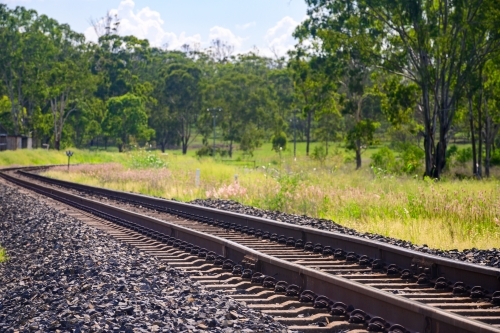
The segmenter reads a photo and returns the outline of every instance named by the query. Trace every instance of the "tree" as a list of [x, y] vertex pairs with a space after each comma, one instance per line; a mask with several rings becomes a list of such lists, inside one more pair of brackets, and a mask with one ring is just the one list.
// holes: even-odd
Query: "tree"
[[[209, 80], [215, 82], [206, 85], [205, 92], [206, 105], [214, 105], [223, 109], [217, 116], [217, 121], [220, 125], [224, 140], [229, 141], [229, 156], [232, 157], [233, 151], [233, 144], [236, 142], [240, 143], [240, 149], [249, 154], [261, 144], [266, 129], [272, 128], [272, 112], [271, 94], [272, 86], [268, 84], [266, 75], [268, 71], [266, 59], [251, 53], [234, 58], [234, 63], [218, 64], [217, 70]], [[210, 135], [207, 125], [212, 116], [209, 112], [201, 114], [201, 122], [206, 124], [205, 134]]]
[[308, 29], [325, 42], [328, 38], [316, 32], [327, 31], [342, 34], [346, 39], [351, 37], [353, 31], [364, 31], [371, 35], [385, 36], [367, 44], [369, 48], [380, 51], [381, 57], [377, 64], [389, 72], [403, 76], [417, 84], [422, 92], [419, 103], [424, 119], [425, 175], [434, 178], [439, 178], [446, 164], [446, 147], [458, 100], [463, 92], [464, 86], [471, 76], [500, 46], [500, 33], [498, 17], [500, 9], [496, 0], [474, 0], [470, 1], [428, 0], [413, 1], [399, 0], [306, 0], [309, 6], [309, 18], [306, 23]]
[[46, 97], [49, 103], [53, 118], [54, 140], [55, 149], [59, 150], [63, 131], [64, 125], [70, 115], [82, 105], [84, 98], [93, 93], [95, 87], [93, 78], [90, 71], [90, 59], [85, 41], [85, 37], [81, 34], [73, 32], [68, 25], [58, 25], [56, 21], [47, 22], [51, 25], [49, 38], [52, 45], [51, 53], [46, 56], [52, 67], [46, 72], [45, 81], [47, 86]]
[[198, 117], [202, 107], [201, 72], [194, 62], [183, 55], [175, 54], [170, 63], [164, 70], [162, 86], [164, 95], [163, 100], [164, 104], [171, 112], [173, 118], [178, 123], [177, 132], [181, 142], [183, 154], [186, 154], [189, 144], [196, 138], [193, 134]]
[[483, 104], [484, 106], [483, 128], [484, 128], [483, 134], [485, 145], [485, 157], [484, 164], [486, 177], [490, 177], [490, 172], [491, 160], [495, 138], [500, 130], [500, 63], [497, 55], [496, 59], [491, 60], [486, 63], [485, 68], [484, 92], [483, 96], [484, 100]]
[[39, 95], [40, 82], [39, 75], [46, 67], [43, 50], [47, 45], [48, 40], [45, 35], [48, 31], [40, 24], [40, 20], [47, 20], [46, 16], [39, 18], [35, 10], [27, 10], [23, 7], [18, 7], [11, 11], [5, 4], [0, 4], [0, 44], [2, 48], [0, 55], [0, 75], [6, 94], [10, 101], [12, 130], [16, 135], [26, 131], [30, 116], [34, 110], [35, 100]]
[[135, 137], [144, 140], [149, 140], [154, 134], [154, 130], [148, 128], [148, 117], [143, 102], [141, 98], [130, 93], [128, 93], [122, 96], [110, 98], [107, 103], [107, 107], [108, 111], [107, 116], [104, 122], [104, 127], [112, 136], [116, 138], [116, 143], [120, 152], [123, 152], [125, 144], [128, 144], [130, 137]]
[[312, 122], [315, 113], [327, 106], [331, 104], [335, 86], [332, 80], [332, 74], [327, 65], [327, 59], [311, 54], [305, 54], [303, 50], [298, 50], [288, 64], [293, 72], [294, 85], [296, 96], [296, 104], [300, 105], [304, 116], [306, 117], [306, 155], [309, 156], [311, 138]]

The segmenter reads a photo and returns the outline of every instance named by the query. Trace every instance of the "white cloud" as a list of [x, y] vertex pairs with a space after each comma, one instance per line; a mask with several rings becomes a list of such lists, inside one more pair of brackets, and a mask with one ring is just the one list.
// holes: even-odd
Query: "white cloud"
[[[119, 35], [133, 35], [142, 39], [148, 39], [152, 46], [163, 47], [166, 43], [169, 49], [180, 49], [185, 43], [194, 46], [208, 47], [213, 39], [219, 39], [234, 46], [236, 51], [240, 49], [244, 39], [234, 34], [231, 30], [218, 26], [211, 28], [209, 32], [209, 40], [203, 41], [201, 34], [187, 35], [183, 32], [178, 34], [164, 30], [163, 26], [165, 22], [158, 11], [153, 10], [149, 7], [145, 7], [141, 9], [136, 9], [134, 0], [122, 0], [117, 9], [110, 10], [110, 14], [117, 15], [120, 21], [119, 30]], [[97, 36], [92, 26], [85, 30], [85, 35], [88, 40], [97, 41]]]
[[218, 39], [230, 45], [234, 46], [236, 53], [240, 52], [244, 39], [244, 38], [237, 36], [230, 30], [219, 26], [216, 26], [210, 29], [209, 37], [210, 41], [210, 42], [214, 40]]
[[251, 22], [241, 25], [236, 25], [236, 28], [241, 30], [245, 30], [252, 27], [256, 26], [256, 22], [254, 21], [252, 22]]
[[[184, 32], [177, 35], [172, 32], [164, 31], [163, 26], [164, 22], [159, 12], [146, 7], [136, 11], [134, 0], [122, 0], [117, 9], [110, 10], [111, 15], [117, 15], [120, 21], [119, 30], [120, 35], [133, 35], [142, 39], [148, 39], [151, 45], [160, 47], [166, 45], [171, 49], [180, 49], [181, 45], [188, 44], [192, 45], [201, 43], [201, 36], [198, 34], [187, 36]], [[88, 40], [97, 41], [97, 36], [92, 26], [85, 29], [85, 35]]]
[[288, 50], [292, 49], [296, 42], [292, 35], [295, 29], [301, 22], [295, 21], [292, 17], [287, 16], [282, 19], [278, 21], [276, 25], [269, 29], [267, 31], [264, 37], [268, 47], [263, 53], [268, 56], [274, 56], [274, 52], [279, 56], [285, 56]]

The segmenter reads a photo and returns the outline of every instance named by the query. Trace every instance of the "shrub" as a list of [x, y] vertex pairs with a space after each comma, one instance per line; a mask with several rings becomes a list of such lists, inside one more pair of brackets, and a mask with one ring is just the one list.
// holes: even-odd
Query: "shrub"
[[371, 158], [372, 162], [370, 166], [381, 169], [385, 171], [392, 171], [390, 172], [396, 171], [396, 161], [395, 156], [392, 150], [387, 147], [384, 146], [377, 152], [373, 154]]
[[455, 145], [451, 145], [447, 151], [446, 155], [447, 155], [448, 158], [451, 158], [457, 155], [458, 151], [458, 147]]
[[285, 133], [284, 132], [280, 132], [273, 135], [271, 142], [272, 142], [272, 149], [276, 151], [278, 153], [281, 147], [284, 151], [286, 148], [287, 142], [287, 138]]
[[166, 168], [168, 164], [162, 159], [156, 155], [150, 153], [140, 152], [132, 155], [131, 166], [133, 168], [141, 169], [150, 168]]
[[326, 155], [327, 156], [325, 147], [321, 145], [322, 146], [315, 146], [311, 154], [311, 158], [315, 160], [319, 161], [323, 163], [326, 159]]
[[196, 151], [196, 156], [201, 157], [208, 156], [212, 156], [213, 154], [213, 148], [205, 145], [203, 147]]
[[490, 160], [490, 165], [495, 166], [500, 166], [500, 149], [496, 149], [496, 150], [492, 152]]
[[418, 147], [414, 145], [408, 144], [403, 147], [401, 154], [402, 165], [401, 170], [405, 173], [409, 174], [415, 172], [421, 165], [425, 154], [423, 150]]
[[473, 156], [471, 147], [469, 147], [458, 151], [456, 155], [456, 158], [457, 162], [465, 164], [466, 163], [472, 160]]

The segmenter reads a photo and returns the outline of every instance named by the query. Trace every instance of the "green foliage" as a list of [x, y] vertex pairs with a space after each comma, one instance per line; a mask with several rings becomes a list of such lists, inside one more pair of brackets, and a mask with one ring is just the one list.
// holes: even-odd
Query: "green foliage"
[[285, 211], [289, 204], [292, 195], [295, 194], [300, 181], [300, 175], [296, 174], [280, 174], [276, 179], [279, 184], [279, 189], [278, 193], [274, 196], [268, 199], [266, 203], [270, 210], [281, 211]]
[[151, 168], [155, 169], [162, 168], [166, 168], [169, 164], [162, 159], [158, 155], [141, 151], [143, 152], [134, 153], [131, 155], [130, 164], [131, 167], [137, 169], [144, 169]]
[[204, 145], [204, 146], [196, 151], [196, 156], [199, 157], [213, 156], [213, 147], [210, 147], [206, 145]]
[[323, 145], [318, 145], [314, 147], [312, 152], [311, 154], [311, 158], [318, 161], [322, 163], [325, 161], [327, 156], [326, 149]]
[[394, 172], [397, 168], [396, 159], [395, 155], [392, 150], [385, 146], [384, 146], [371, 156], [372, 161], [370, 166], [376, 168], [386, 171]]
[[500, 149], [495, 149], [497, 150], [494, 150], [491, 156], [491, 160], [490, 161], [491, 165], [496, 166], [500, 166]]
[[467, 147], [458, 151], [456, 155], [456, 161], [460, 163], [464, 164], [468, 162], [472, 161], [473, 156], [471, 147]]
[[380, 125], [380, 123], [372, 121], [371, 119], [365, 119], [367, 120], [362, 120], [357, 123], [348, 133], [346, 139], [347, 143], [346, 148], [351, 150], [355, 150], [357, 146], [357, 142], [360, 142], [362, 146], [367, 146], [371, 145], [375, 143], [375, 139], [374, 135], [376, 130]]
[[271, 140], [272, 144], [272, 147], [274, 151], [278, 152], [281, 150], [285, 150], [286, 148], [287, 142], [287, 138], [285, 133], [284, 132], [281, 132], [274, 134]]
[[240, 148], [244, 153], [248, 155], [253, 156], [253, 152], [256, 148], [260, 147], [262, 143], [261, 139], [263, 134], [259, 130], [255, 124], [251, 124], [246, 127], [244, 132], [241, 138], [240, 144]]
[[401, 149], [401, 158], [402, 164], [401, 168], [404, 173], [409, 174], [414, 174], [417, 169], [421, 167], [424, 157], [424, 151], [417, 146], [410, 144], [405, 144]]
[[455, 157], [458, 153], [458, 147], [456, 145], [452, 145], [448, 148], [447, 152], [447, 156], [450, 158], [451, 158]]
[[148, 128], [147, 123], [148, 118], [141, 98], [129, 93], [122, 96], [110, 98], [107, 103], [108, 113], [104, 123], [107, 132], [117, 138], [116, 141], [120, 152], [122, 152], [124, 147], [129, 141], [130, 136], [138, 138], [136, 139], [149, 140], [154, 134], [154, 130]]

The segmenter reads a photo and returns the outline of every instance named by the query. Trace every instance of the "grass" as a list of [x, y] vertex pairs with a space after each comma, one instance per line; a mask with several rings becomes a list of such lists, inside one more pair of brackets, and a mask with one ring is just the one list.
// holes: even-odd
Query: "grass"
[[[297, 149], [297, 159], [293, 159], [293, 143], [280, 155], [272, 150], [270, 144], [266, 144], [251, 157], [246, 157], [237, 151], [231, 163], [210, 158], [195, 159], [193, 151], [185, 157], [176, 151], [163, 154], [156, 152], [132, 152], [120, 154], [112, 152], [76, 150], [71, 163], [107, 163], [103, 165], [72, 165], [69, 174], [65, 166], [47, 172], [48, 176], [87, 184], [187, 201], [199, 198], [215, 198], [232, 199], [256, 207], [331, 219], [340, 224], [361, 231], [381, 234], [443, 249], [488, 248], [500, 248], [500, 184], [497, 179], [478, 181], [445, 179], [438, 183], [423, 180], [418, 176], [397, 176], [375, 173], [367, 167], [355, 172], [351, 154], [346, 154], [342, 148], [332, 145], [329, 158], [322, 163], [305, 157], [305, 143], [299, 143]], [[0, 152], [0, 166], [20, 165], [66, 164], [67, 158], [64, 151], [23, 150], [11, 152]], [[195, 186], [195, 175], [198, 168], [201, 175], [199, 188]], [[368, 164], [372, 151], [367, 151], [363, 163]], [[255, 160], [257, 168], [252, 167]]]
[[5, 249], [4, 249], [0, 247], [0, 263], [4, 262], [8, 259]]
[[[345, 163], [346, 157], [341, 151], [332, 154], [323, 164], [306, 157], [293, 158], [289, 155], [268, 154], [263, 152], [257, 168], [220, 163], [210, 158], [197, 159], [191, 156], [183, 156], [175, 154], [139, 153], [122, 154], [118, 162], [105, 165], [74, 166], [69, 174], [64, 167], [47, 172], [47, 176], [98, 186], [188, 201], [199, 198], [216, 198], [231, 199], [257, 207], [329, 219], [360, 231], [376, 233], [442, 249], [489, 248], [500, 248], [500, 183], [496, 180], [444, 180], [438, 183], [422, 180], [418, 177], [375, 174], [369, 167], [355, 172], [352, 163]], [[199, 168], [201, 176], [200, 187], [195, 187], [195, 173]]]
[[[0, 151], [0, 166], [15, 166], [36, 165], [59, 164], [67, 164], [68, 160], [65, 151], [61, 151], [40, 149], [32, 149], [34, 150]], [[128, 159], [127, 155], [101, 151], [93, 151], [74, 149], [70, 149], [75, 153], [71, 158], [71, 164], [84, 163], [101, 163], [118, 162], [125, 163]]]

